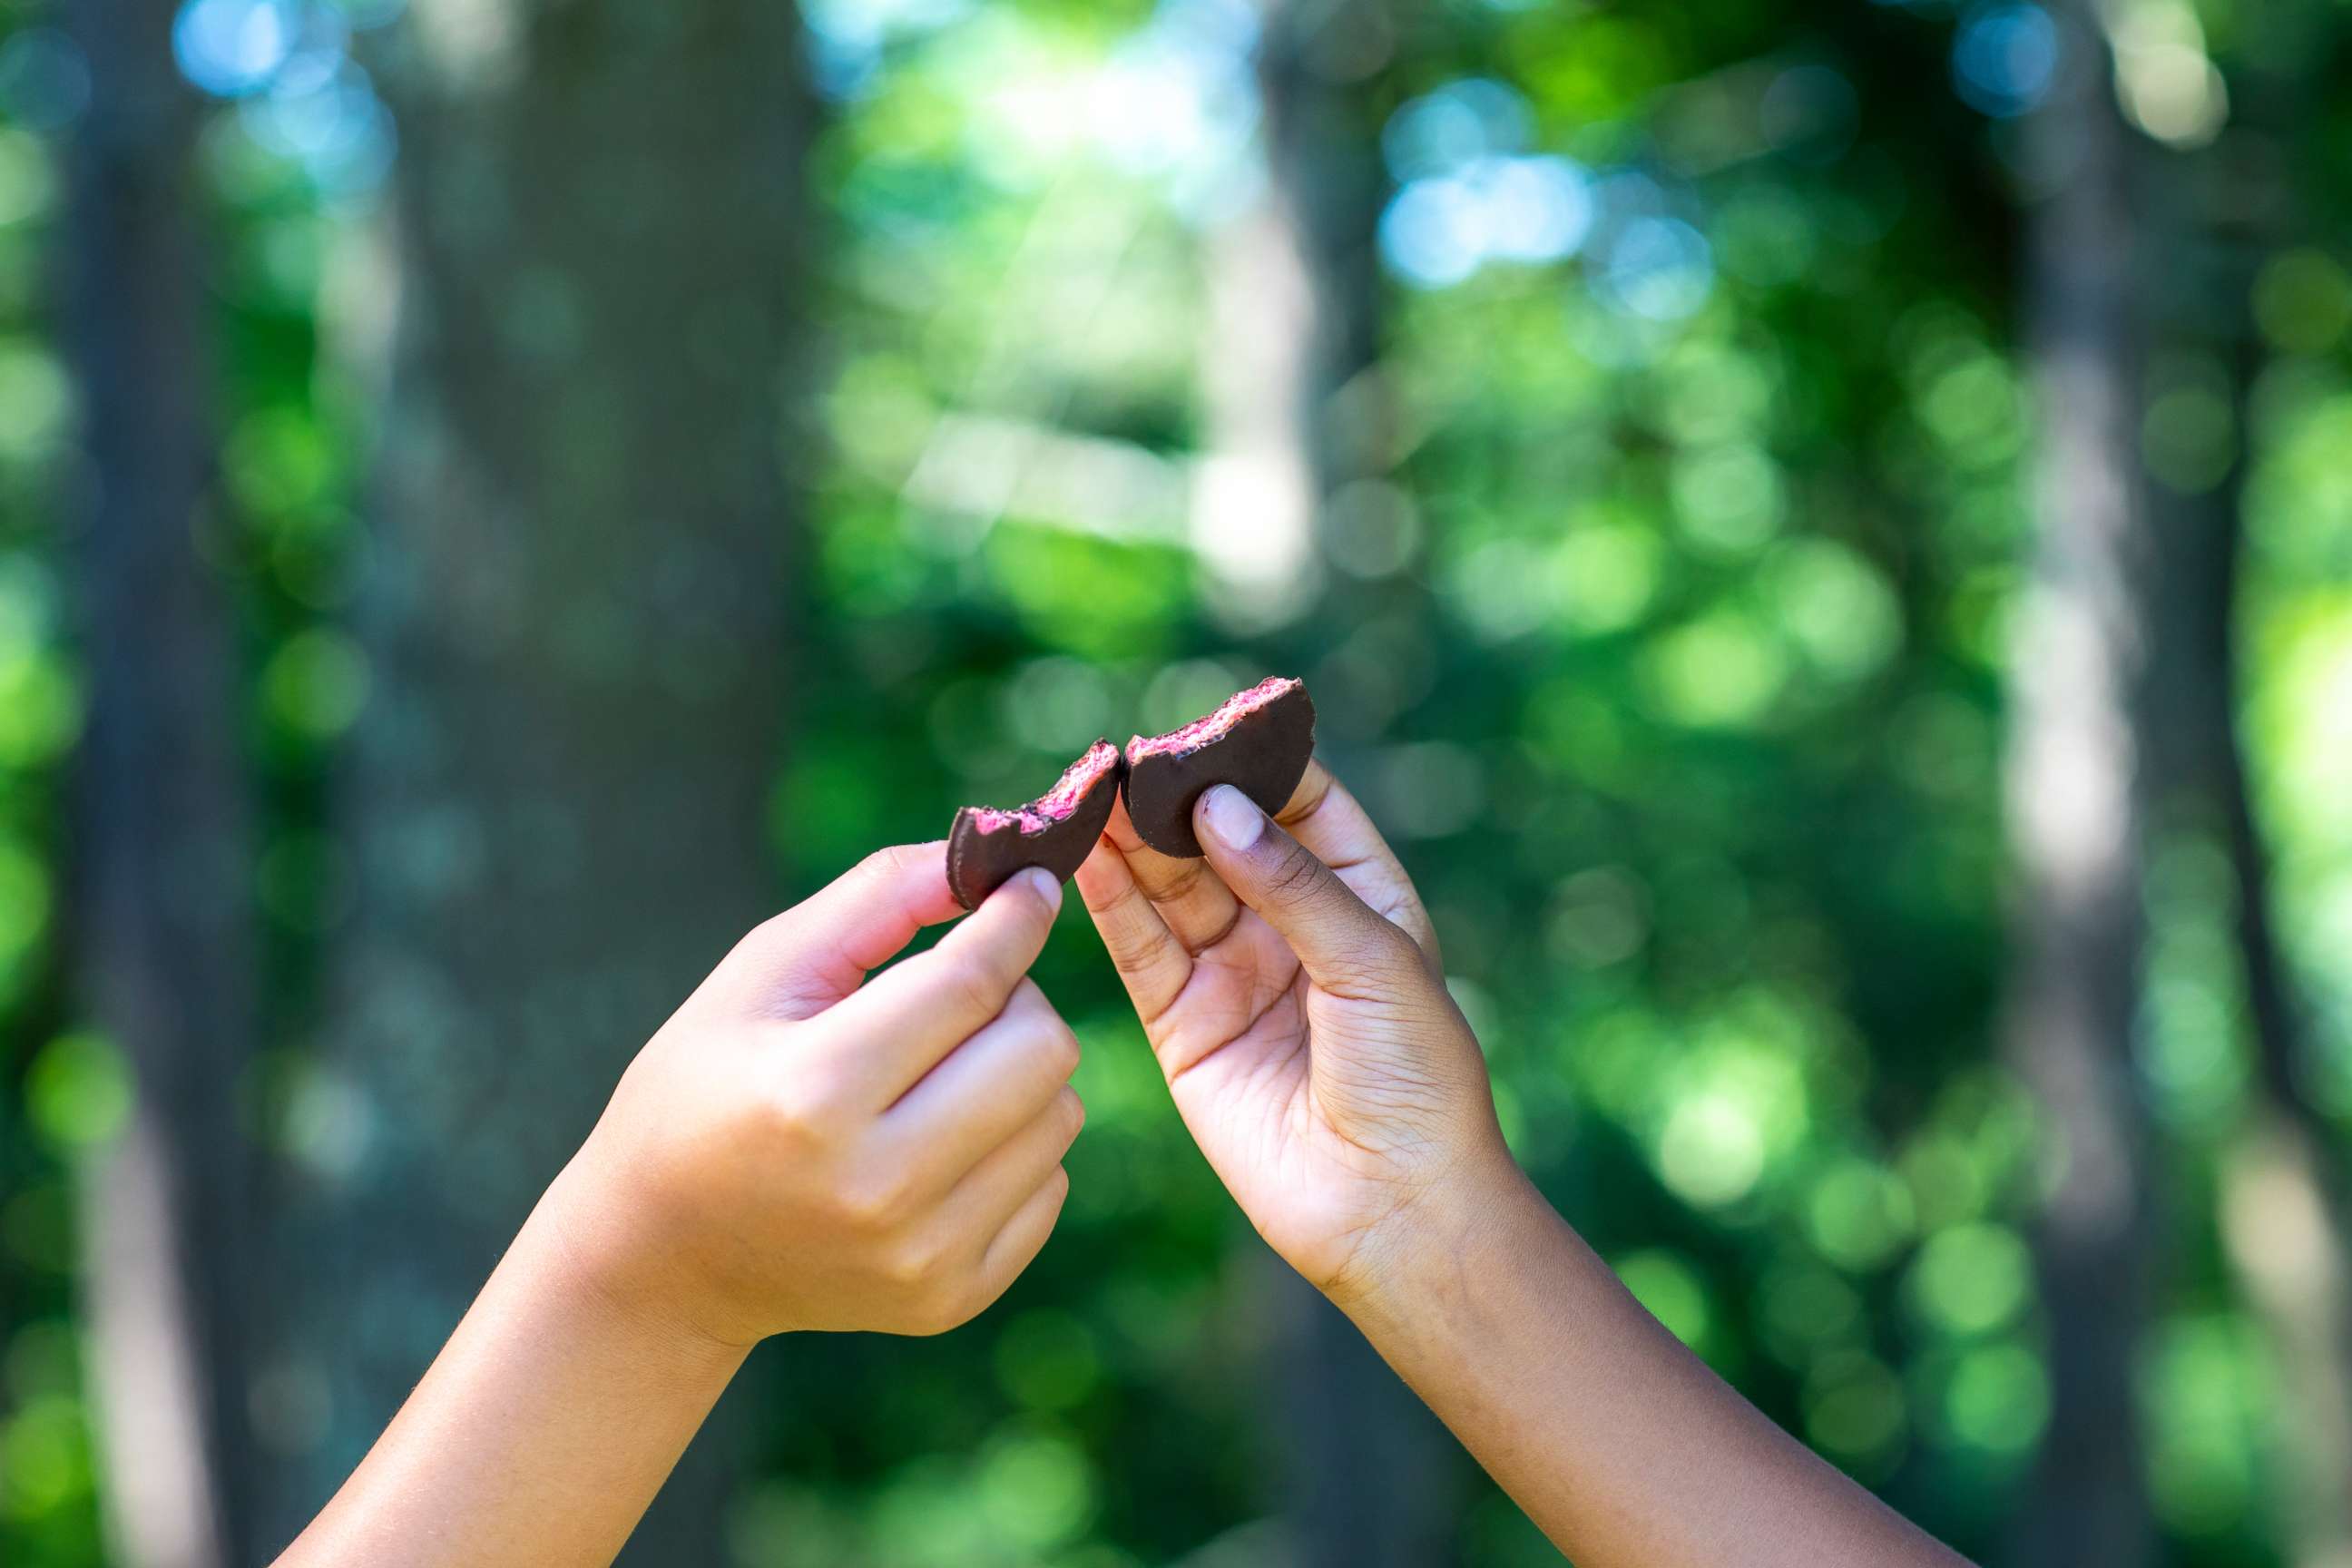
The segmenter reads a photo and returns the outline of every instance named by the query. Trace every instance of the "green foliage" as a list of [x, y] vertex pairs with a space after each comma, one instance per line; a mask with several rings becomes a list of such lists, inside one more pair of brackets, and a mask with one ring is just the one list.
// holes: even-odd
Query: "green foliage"
[[[69, 620], [61, 590], [57, 506], [68, 479], [74, 393], [51, 335], [41, 256], [60, 224], [64, 170], [56, 141], [14, 122], [15, 105], [0, 114], [0, 1560], [38, 1568], [75, 1568], [100, 1561], [91, 1443], [72, 1307], [71, 1276], [79, 1243], [67, 1163], [121, 1112], [121, 1079], [109, 1079], [103, 1046], [58, 1035], [58, 926], [63, 914], [55, 795], [57, 770], [80, 734], [83, 693], [64, 642]], [[25, 19], [16, 8], [0, 8], [0, 50], [23, 34]]]
[[[1168, 726], [1266, 669], [1307, 674], [1326, 713], [1326, 753], [1391, 833], [1437, 915], [1455, 989], [1486, 1044], [1512, 1147], [1654, 1313], [1781, 1422], [1966, 1551], [1994, 1549], [2047, 1416], [2052, 1388], [2026, 1234], [2038, 1178], [2033, 1111], [1995, 1063], [2004, 955], [1999, 692], [2010, 608], [2031, 548], [2030, 458], [2043, 416], [2023, 353], [2018, 201], [2034, 177], [2015, 134], [1953, 95], [1949, 6], [1454, 5], [1395, 8], [1339, 77], [1370, 132], [1421, 96], [1475, 81], [1517, 115], [1513, 154], [1576, 160], [1600, 218], [1582, 247], [1486, 258], [1444, 280], [1387, 269], [1377, 363], [1328, 417], [1380, 457], [1326, 508], [1316, 589], [1241, 623], [1195, 544], [1202, 475], [1230, 454], [1203, 399], [1236, 222], [1261, 191], [1249, 74], [1219, 7], [1006, 3], [866, 7], [809, 6], [833, 102], [811, 174], [824, 217], [814, 425], [779, 455], [807, 499], [805, 682], [763, 830], [790, 886], [814, 886], [880, 841], [936, 837], [958, 803], [1028, 797], [1093, 735]], [[758, 1468], [730, 1518], [738, 1563], [1116, 1568], [1171, 1563], [1271, 1514], [1257, 1247], [1187, 1141], [1080, 911], [1069, 910], [1039, 976], [1083, 1036], [1088, 1121], [1058, 1237], [1000, 1307], [946, 1341], [779, 1343], [748, 1377]], [[58, 242], [65, 168], [58, 129], [0, 125], [0, 1561], [51, 1568], [100, 1560], [88, 1409], [72, 1313], [75, 1169], [124, 1123], [137, 1087], [61, 995], [59, 782], [86, 701], [60, 605], [74, 400], [37, 259]], [[245, 626], [248, 743], [267, 816], [258, 889], [274, 1036], [310, 1006], [348, 900], [325, 780], [372, 688], [350, 610], [377, 552], [362, 523], [371, 394], [321, 339], [382, 308], [362, 190], [273, 145], [260, 110], [225, 104], [197, 150], [221, 388], [218, 515], [194, 521]], [[2263, 360], [2242, 408], [2202, 361], [2152, 369], [2142, 439], [2152, 479], [2176, 495], [2205, 494], [2245, 465], [2244, 709], [2285, 940], [2318, 1022], [2313, 1075], [2329, 1116], [2352, 1105], [2352, 289], [2344, 233], [2323, 225], [2279, 241], [2243, 299]], [[2154, 857], [2141, 1077], [2178, 1188], [2162, 1310], [2142, 1360], [2150, 1479], [2179, 1563], [2278, 1561], [2281, 1366], [2230, 1262], [2222, 1173], [2246, 1138], [2247, 1009], [2212, 847], [2184, 832]], [[2244, 5], [2177, 9], [2243, 100], [2281, 71]], [[1462, 1560], [1484, 1568], [1554, 1560], [1506, 1501], [1465, 1477]], [[1706, 276], [1639, 266], [1623, 231], [1639, 218], [1678, 223], [1704, 247]], [[2283, 156], [2319, 163], [2346, 133], [2335, 104]], [[33, 26], [23, 4], [0, 5], [0, 48]]]

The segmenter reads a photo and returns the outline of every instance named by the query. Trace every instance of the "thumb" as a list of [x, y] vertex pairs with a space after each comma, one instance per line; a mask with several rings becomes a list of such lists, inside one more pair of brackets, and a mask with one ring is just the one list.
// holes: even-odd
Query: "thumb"
[[842, 877], [792, 909], [772, 917], [741, 941], [718, 973], [728, 976], [721, 984], [751, 1011], [793, 1020], [824, 1011], [857, 989], [866, 975], [905, 947], [919, 930], [963, 913], [949, 888], [945, 871], [945, 844], [935, 842], [876, 850]]
[[1367, 1000], [1393, 1000], [1403, 980], [1425, 973], [1420, 952], [1406, 933], [1366, 905], [1333, 869], [1276, 824], [1240, 790], [1222, 784], [1205, 792], [1194, 808], [1196, 832], [1211, 865], [1233, 893], [1286, 941], [1314, 984], [1327, 991]]

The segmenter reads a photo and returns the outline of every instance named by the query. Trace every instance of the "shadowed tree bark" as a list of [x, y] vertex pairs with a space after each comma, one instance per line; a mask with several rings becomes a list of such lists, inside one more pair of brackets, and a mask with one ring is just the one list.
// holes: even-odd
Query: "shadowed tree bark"
[[253, 1560], [245, 1397], [252, 1153], [238, 1125], [236, 1089], [254, 1037], [248, 847], [227, 597], [197, 551], [212, 486], [208, 373], [201, 342], [202, 291], [189, 190], [196, 110], [170, 54], [171, 0], [78, 0], [67, 18], [90, 70], [89, 110], [71, 153], [67, 343], [81, 391], [85, 527], [79, 543], [80, 626], [90, 689], [87, 731], [74, 777], [72, 941], [81, 1007], [134, 1069], [139, 1092], [129, 1124], [81, 1181], [83, 1278], [112, 1549], [126, 1568], [203, 1568]]
[[2174, 827], [2218, 835], [2231, 868], [2236, 937], [2255, 1059], [2253, 1114], [2224, 1171], [2224, 1231], [2231, 1256], [2283, 1366], [2294, 1369], [2280, 1393], [2293, 1442], [2284, 1445], [2280, 1532], [2293, 1563], [2313, 1568], [2352, 1561], [2352, 1500], [2342, 1481], [2352, 1469], [2352, 1261], [2347, 1261], [2347, 1172], [2338, 1135], [2308, 1090], [2301, 1006], [2271, 917], [2269, 857], [2252, 805], [2236, 711], [2239, 687], [2235, 615], [2243, 531], [2240, 489], [2235, 478], [2222, 491], [2167, 508], [2163, 559], [2180, 646], [2165, 658], [2166, 721], [2179, 755], [2166, 780]]
[[[291, 1221], [292, 1261], [308, 1284], [278, 1384], [322, 1412], [272, 1521], [281, 1540], [341, 1480], [441, 1343], [531, 1203], [588, 1130], [627, 1058], [740, 935], [771, 910], [761, 832], [789, 691], [795, 510], [782, 468], [810, 119], [793, 6], [758, 0], [673, 6], [610, 0], [417, 6], [378, 65], [402, 139], [386, 249], [397, 290], [377, 473], [375, 552], [360, 616], [373, 681], [339, 799], [358, 896], [336, 956], [338, 1001], [293, 1120], [312, 1181]], [[689, 1453], [624, 1560], [661, 1564], [722, 1561], [729, 1466], [722, 1418]]]
[[2166, 830], [2203, 836], [2221, 846], [2231, 870], [2234, 928], [2255, 1067], [2252, 1114], [2224, 1167], [2223, 1230], [2231, 1257], [2281, 1365], [2295, 1369], [2280, 1395], [2292, 1443], [2283, 1445], [2278, 1529], [2289, 1562], [2309, 1568], [2352, 1560], [2352, 1183], [2336, 1130], [2309, 1090], [2305, 1015], [2272, 915], [2271, 858], [2255, 810], [2239, 713], [2242, 688], [2239, 637], [2252, 390], [2267, 361], [2249, 307], [2263, 261], [2298, 236], [2294, 139], [2305, 122], [2310, 60], [2325, 58], [2320, 21], [2308, 6], [2284, 3], [2265, 11], [2258, 29], [2240, 42], [2251, 62], [2240, 79], [2241, 112], [2219, 145], [2180, 162], [2152, 204], [2168, 227], [2168, 267], [2152, 328], [2157, 341], [2225, 392], [2233, 450], [2225, 471], [2158, 494], [2155, 513], [2160, 622], [2151, 731], [2161, 746], [2159, 787]]
[[2013, 851], [2012, 977], [2006, 1053], [2045, 1116], [2044, 1202], [2036, 1239], [2052, 1383], [2050, 1416], [2038, 1468], [2013, 1525], [2013, 1561], [2026, 1568], [2147, 1560], [2155, 1537], [2137, 1436], [2133, 1373], [2145, 1310], [2151, 1239], [2148, 1132], [2130, 1068], [2142, 952], [2142, 679], [2150, 617], [2147, 505], [2139, 458], [2139, 362], [2134, 301], [2133, 146], [2116, 106], [2107, 49], [2088, 0], [2053, 4], [2066, 64], [2031, 129], [2035, 164], [2051, 184], [2030, 218], [2032, 343], [2043, 423], [2036, 543], [2011, 664], [2008, 790]]
[[[1264, 8], [1257, 68], [1268, 181], [1262, 197], [1234, 217], [1215, 241], [1203, 376], [1211, 453], [1195, 506], [1202, 560], [1244, 626], [1271, 632], [1314, 609], [1318, 626], [1361, 625], [1377, 612], [1381, 590], [1341, 584], [1326, 593], [1320, 547], [1339, 496], [1388, 468], [1379, 379], [1381, 285], [1375, 234], [1386, 187], [1377, 152], [1381, 112], [1371, 85], [1393, 48], [1392, 21], [1380, 0], [1278, 0]], [[1284, 1266], [1269, 1262], [1274, 1309], [1266, 1314], [1273, 1369], [1264, 1386], [1286, 1457], [1280, 1552], [1303, 1568], [1437, 1568], [1456, 1557], [1458, 1465], [1451, 1437], [1340, 1313]], [[1389, 715], [1318, 669], [1327, 752], [1383, 724]]]

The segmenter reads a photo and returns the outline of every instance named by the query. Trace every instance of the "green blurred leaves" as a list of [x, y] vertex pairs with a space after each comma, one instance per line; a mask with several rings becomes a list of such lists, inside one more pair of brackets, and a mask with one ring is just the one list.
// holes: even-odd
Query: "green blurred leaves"
[[54, 1040], [36, 1057], [26, 1081], [26, 1107], [34, 1128], [59, 1152], [72, 1154], [100, 1147], [121, 1131], [131, 1112], [135, 1089], [130, 1066], [112, 1045], [93, 1034], [71, 1034]]

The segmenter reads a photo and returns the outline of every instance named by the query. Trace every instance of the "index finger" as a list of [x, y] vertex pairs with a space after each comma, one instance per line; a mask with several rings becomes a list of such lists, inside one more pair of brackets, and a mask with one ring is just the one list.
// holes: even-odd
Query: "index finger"
[[1318, 759], [1311, 759], [1300, 784], [1274, 820], [1333, 870], [1363, 902], [1404, 931], [1433, 964], [1440, 961], [1434, 929], [1407, 873], [1362, 806]]
[[1108, 837], [1099, 841], [1075, 875], [1077, 889], [1141, 1022], [1149, 1031], [1182, 992], [1193, 973], [1194, 958], [1140, 887], [1126, 854]]
[[866, 1086], [866, 1096], [877, 1109], [890, 1105], [967, 1037], [996, 1018], [1042, 951], [1063, 900], [1060, 882], [1034, 867], [1006, 881], [931, 949], [888, 970], [834, 1006], [813, 1025], [841, 1044], [854, 1075]]
[[1123, 798], [1115, 804], [1102, 837], [1122, 858], [1132, 885], [1187, 952], [1195, 954], [1222, 942], [1233, 930], [1241, 907], [1232, 892], [1215, 874], [1205, 858], [1171, 857], [1144, 845], [1136, 832]]

